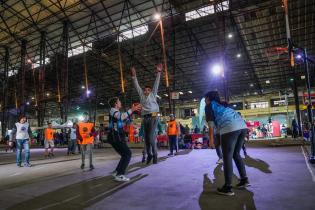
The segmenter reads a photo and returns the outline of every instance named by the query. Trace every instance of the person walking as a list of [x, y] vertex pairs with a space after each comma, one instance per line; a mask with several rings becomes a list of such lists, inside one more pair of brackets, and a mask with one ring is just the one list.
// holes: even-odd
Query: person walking
[[[45, 154], [45, 158], [52, 157], [54, 157], [54, 139], [55, 131], [52, 127], [52, 126], [51, 122], [48, 122], [48, 126], [44, 131], [44, 138]], [[50, 152], [48, 152], [48, 151], [50, 147]]]
[[157, 152], [156, 131], [158, 120], [159, 106], [157, 102], [157, 97], [158, 89], [160, 81], [161, 73], [163, 69], [163, 65], [159, 63], [156, 67], [157, 76], [152, 90], [150, 86], [145, 86], [144, 90], [141, 89], [138, 82], [136, 74], [136, 69], [133, 67], [131, 68], [132, 80], [135, 87], [140, 98], [140, 101], [142, 108], [141, 114], [143, 118], [144, 128], [144, 133], [145, 145], [147, 153], [147, 164], [149, 164], [153, 158], [153, 164], [157, 164], [157, 156], [158, 156]]
[[76, 122], [75, 124], [74, 122], [72, 128], [70, 128], [69, 133], [70, 139], [68, 143], [68, 155], [75, 154], [75, 152], [77, 145], [76, 146], [77, 142], [76, 129], [77, 124], [76, 126]]
[[116, 181], [123, 182], [127, 182], [131, 179], [125, 176], [127, 167], [128, 167], [131, 157], [131, 151], [129, 148], [125, 139], [125, 134], [123, 128], [123, 121], [130, 120], [132, 114], [136, 111], [140, 111], [142, 105], [133, 105], [131, 109], [124, 113], [120, 112], [121, 106], [122, 108], [121, 102], [118, 97], [114, 97], [109, 100], [110, 109], [109, 118], [109, 128], [108, 141], [112, 146], [117, 153], [121, 156], [121, 158], [116, 168], [112, 173], [112, 175]]
[[[223, 156], [223, 163], [224, 171], [225, 183], [222, 187], [217, 189], [217, 193], [230, 196], [235, 194], [232, 190], [232, 185], [233, 167], [232, 158], [236, 165], [240, 175], [240, 182], [235, 186], [238, 188], [244, 188], [250, 186], [246, 172], [245, 165], [240, 155], [240, 150], [244, 143], [245, 136], [247, 132], [247, 127], [244, 121], [240, 115], [232, 109], [223, 104], [220, 100], [219, 95], [217, 91], [209, 91], [205, 96], [206, 106], [208, 110], [208, 115], [207, 117], [209, 128], [213, 128], [216, 127], [221, 137], [221, 144]], [[213, 139], [210, 134], [210, 147], [214, 147]]]
[[178, 150], [178, 138], [180, 133], [180, 129], [179, 126], [176, 121], [174, 114], [171, 114], [170, 116], [170, 120], [167, 124], [167, 133], [169, 141], [170, 153], [167, 155], [172, 156], [174, 155], [173, 151], [175, 150], [176, 152], [175, 154], [177, 154]]
[[89, 164], [90, 170], [94, 170], [93, 159], [93, 148], [94, 138], [97, 134], [95, 130], [94, 123], [90, 122], [89, 119], [89, 115], [86, 111], [83, 114], [83, 121], [79, 122], [76, 127], [76, 136], [80, 145], [81, 149], [81, 161], [82, 159], [81, 169], [84, 169], [85, 165], [85, 156], [89, 154]]
[[31, 167], [30, 160], [30, 144], [32, 136], [32, 132], [29, 124], [25, 115], [20, 115], [19, 117], [19, 121], [15, 124], [12, 130], [11, 135], [10, 145], [13, 145], [13, 142], [17, 143], [16, 144], [16, 163], [18, 167], [22, 167], [22, 149], [24, 149], [24, 166], [27, 167]]

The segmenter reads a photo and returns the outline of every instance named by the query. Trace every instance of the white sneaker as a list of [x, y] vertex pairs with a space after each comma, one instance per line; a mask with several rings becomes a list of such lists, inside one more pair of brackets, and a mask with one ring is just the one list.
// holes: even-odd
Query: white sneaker
[[110, 173], [113, 178], [114, 176], [114, 179], [117, 175], [117, 171], [114, 171]]
[[130, 178], [124, 176], [124, 175], [120, 175], [115, 177], [115, 181], [123, 182], [127, 182], [130, 181]]
[[221, 157], [216, 163], [218, 164], [222, 164], [223, 163], [223, 159]]

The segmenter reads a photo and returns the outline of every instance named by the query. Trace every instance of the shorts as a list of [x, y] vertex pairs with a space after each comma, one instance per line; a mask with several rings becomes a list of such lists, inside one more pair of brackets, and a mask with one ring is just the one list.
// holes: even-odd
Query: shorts
[[46, 150], [47, 149], [50, 148], [48, 147], [54, 148], [54, 140], [45, 140], [44, 145]]

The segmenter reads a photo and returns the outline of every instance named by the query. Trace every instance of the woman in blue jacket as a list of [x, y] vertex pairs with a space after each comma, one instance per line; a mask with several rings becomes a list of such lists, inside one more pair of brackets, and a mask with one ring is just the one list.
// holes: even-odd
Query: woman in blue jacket
[[[233, 167], [232, 158], [236, 165], [239, 172], [241, 178], [239, 184], [235, 187], [240, 188], [244, 188], [250, 185], [249, 184], [244, 163], [240, 155], [240, 151], [244, 143], [244, 139], [247, 132], [247, 127], [244, 121], [240, 115], [232, 109], [227, 107], [226, 103], [220, 101], [219, 95], [217, 91], [210, 91], [205, 95], [206, 107], [206, 117], [209, 127], [209, 132], [212, 132], [215, 127], [219, 133], [221, 137], [221, 144], [223, 155], [224, 174], [225, 178], [225, 183], [223, 187], [217, 189], [217, 193], [225, 195], [234, 195], [231, 184], [232, 180], [233, 172]], [[210, 134], [210, 147], [213, 147], [213, 138], [213, 134]]]

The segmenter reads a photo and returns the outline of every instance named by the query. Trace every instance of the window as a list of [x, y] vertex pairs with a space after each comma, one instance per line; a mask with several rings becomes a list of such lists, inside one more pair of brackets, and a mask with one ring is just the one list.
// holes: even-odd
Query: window
[[8, 77], [10, 77], [15, 75], [19, 72], [16, 70], [9, 70], [8, 73]]
[[[216, 13], [215, 12], [215, 11], [219, 11], [220, 12], [225, 11], [229, 9], [229, 1], [227, 0], [225, 1], [223, 1], [214, 5], [208, 5], [204, 7], [198, 8], [200, 9], [193, 10], [189, 12], [185, 13], [185, 20], [188, 21], [196, 19]], [[216, 7], [216, 10], [215, 9]]]
[[208, 15], [213, 14], [215, 13], [214, 6], [212, 5], [208, 5], [208, 6], [200, 8], [196, 10], [195, 10], [185, 13], [185, 17], [186, 21], [188, 21], [200, 18]]
[[[40, 67], [40, 61], [38, 60], [34, 62], [36, 63], [33, 64], [33, 68], [37, 68]], [[46, 64], [50, 63], [50, 59], [49, 58], [45, 58], [45, 64]]]
[[146, 34], [149, 30], [148, 25], [144, 25], [142, 26], [136, 27], [131, 30], [124, 31], [120, 34], [119, 38], [119, 42], [123, 41], [125, 39], [132, 39], [132, 38]]
[[257, 102], [253, 103], [250, 103], [250, 107], [251, 109], [262, 108], [268, 108], [269, 106], [268, 102]]
[[84, 50], [87, 51], [92, 48], [92, 43], [87, 43], [85, 47], [82, 45], [76, 47], [71, 49], [71, 50], [68, 51], [68, 57], [71, 57], [79, 54], [84, 53]]
[[221, 2], [216, 5], [217, 7], [217, 11], [221, 11], [219, 12], [224, 11], [225, 11], [229, 9], [229, 1], [223, 1]]

